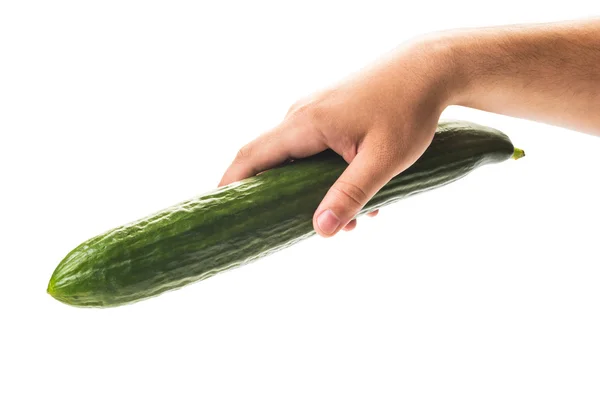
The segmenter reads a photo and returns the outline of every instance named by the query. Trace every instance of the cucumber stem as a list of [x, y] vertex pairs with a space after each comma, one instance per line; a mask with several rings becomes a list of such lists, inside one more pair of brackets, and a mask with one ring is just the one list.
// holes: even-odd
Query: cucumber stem
[[516, 160], [525, 156], [525, 154], [524, 150], [516, 148], [515, 148], [513, 153], [512, 158]]

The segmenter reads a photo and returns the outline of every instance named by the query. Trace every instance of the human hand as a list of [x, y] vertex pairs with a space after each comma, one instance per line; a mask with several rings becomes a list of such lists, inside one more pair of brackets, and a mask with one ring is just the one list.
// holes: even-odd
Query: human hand
[[330, 148], [343, 157], [350, 164], [328, 192], [313, 215], [314, 230], [323, 237], [331, 237], [342, 229], [351, 230], [356, 226], [355, 216], [362, 208], [388, 181], [411, 165], [421, 156], [432, 140], [439, 118], [449, 99], [448, 70], [452, 63], [447, 61], [444, 47], [431, 40], [422, 40], [405, 44], [385, 59], [338, 84], [300, 101], [293, 105], [281, 123], [241, 148], [222, 178], [219, 187], [248, 177], [292, 159], [304, 158]]

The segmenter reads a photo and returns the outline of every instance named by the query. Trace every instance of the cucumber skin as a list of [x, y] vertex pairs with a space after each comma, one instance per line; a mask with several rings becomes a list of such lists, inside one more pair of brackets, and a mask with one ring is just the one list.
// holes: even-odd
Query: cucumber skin
[[[219, 272], [248, 263], [301, 241], [315, 234], [312, 223], [313, 214], [325, 194], [348, 164], [341, 157], [329, 151], [279, 167], [178, 204], [147, 217], [109, 231], [85, 241], [69, 253], [55, 269], [48, 286], [48, 293], [61, 302], [80, 307], [112, 307], [140, 301], [209, 277]], [[376, 194], [361, 211], [359, 215], [385, 206], [406, 197], [442, 186], [461, 178], [482, 165], [501, 162], [510, 158], [515, 150], [509, 138], [498, 130], [465, 121], [440, 121], [432, 142], [416, 163], [393, 179]]]

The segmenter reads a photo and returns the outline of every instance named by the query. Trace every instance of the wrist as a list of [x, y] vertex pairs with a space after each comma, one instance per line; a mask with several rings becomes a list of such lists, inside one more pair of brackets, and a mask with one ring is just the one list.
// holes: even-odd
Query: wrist
[[459, 37], [450, 33], [435, 33], [420, 38], [411, 46], [414, 46], [415, 54], [418, 54], [421, 61], [419, 66], [423, 71], [429, 82], [430, 90], [436, 97], [436, 101], [442, 110], [451, 105], [461, 105], [467, 102], [469, 94], [469, 75], [465, 68], [465, 64], [462, 59], [464, 55], [461, 41]]

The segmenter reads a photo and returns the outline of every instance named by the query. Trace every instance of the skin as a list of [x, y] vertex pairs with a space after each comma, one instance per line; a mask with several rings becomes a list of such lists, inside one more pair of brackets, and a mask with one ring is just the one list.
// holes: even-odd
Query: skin
[[330, 189], [315, 212], [313, 222], [316, 232], [323, 237], [331, 237], [343, 229], [350, 231], [356, 227], [355, 216], [373, 195], [391, 179], [414, 163], [431, 143], [441, 112], [450, 105], [458, 105], [510, 116], [551, 124], [586, 133], [600, 135], [600, 18], [553, 23], [444, 31], [419, 37], [405, 43], [373, 64], [340, 82], [294, 104], [281, 123], [243, 147], [225, 173], [219, 187], [256, 174], [290, 159], [302, 158], [330, 148], [342, 156], [350, 165]]

